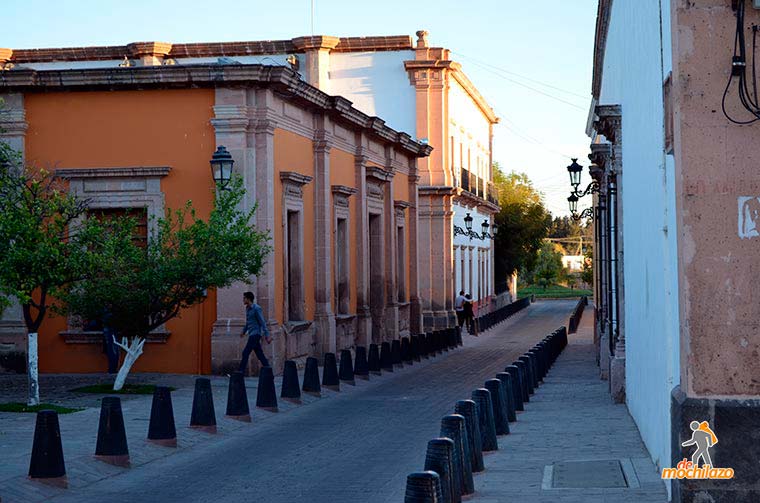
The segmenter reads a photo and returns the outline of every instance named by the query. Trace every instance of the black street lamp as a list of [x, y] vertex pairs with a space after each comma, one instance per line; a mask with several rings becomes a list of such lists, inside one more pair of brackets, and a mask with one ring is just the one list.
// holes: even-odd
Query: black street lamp
[[464, 218], [464, 221], [467, 231], [470, 232], [472, 231], [472, 227], [473, 219], [470, 215], [468, 212]]
[[569, 206], [570, 212], [574, 215], [575, 215], [579, 198], [573, 193], [571, 193], [571, 194], [567, 199]]
[[231, 155], [224, 146], [219, 146], [214, 153], [210, 162], [212, 176], [217, 186], [219, 186], [222, 190], [226, 190], [231, 178], [234, 161]]
[[482, 223], [481, 228], [482, 226], [482, 233], [483, 239], [487, 238], [485, 237], [492, 238], [492, 237], [488, 232], [490, 225], [487, 220]]
[[576, 192], [581, 181], [582, 166], [577, 163], [578, 158], [571, 158], [572, 162], [567, 168], [570, 178], [571, 184]]

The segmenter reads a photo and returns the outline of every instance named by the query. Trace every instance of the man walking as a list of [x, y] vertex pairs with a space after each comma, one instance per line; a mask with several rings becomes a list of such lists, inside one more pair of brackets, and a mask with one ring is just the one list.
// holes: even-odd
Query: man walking
[[271, 338], [260, 306], [254, 303], [255, 298], [253, 292], [245, 292], [243, 296], [243, 300], [246, 310], [246, 323], [240, 337], [248, 334], [248, 340], [243, 352], [239, 370], [245, 374], [250, 356], [251, 352], [255, 353], [262, 366], [269, 366], [269, 363], [262, 350], [261, 341], [262, 335], [267, 343], [271, 343]]
[[458, 327], [461, 335], [461, 330], [464, 323], [464, 305], [466, 301], [465, 293], [462, 289], [458, 295], [455, 299], [455, 310], [457, 318], [458, 323]]

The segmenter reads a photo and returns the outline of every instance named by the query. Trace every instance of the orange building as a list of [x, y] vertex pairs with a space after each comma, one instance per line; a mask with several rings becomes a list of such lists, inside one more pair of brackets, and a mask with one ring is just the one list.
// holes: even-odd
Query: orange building
[[[432, 149], [385, 125], [383, 120], [361, 112], [341, 96], [331, 96], [302, 80], [298, 73], [287, 67], [225, 61], [180, 64], [168, 57], [171, 44], [143, 43], [120, 48], [101, 48], [0, 51], [0, 97], [5, 101], [0, 116], [0, 138], [23, 153], [27, 163], [52, 168], [68, 181], [70, 190], [89, 199], [93, 208], [144, 208], [146, 221], [190, 200], [202, 216], [212, 208], [214, 184], [208, 162], [218, 145], [229, 149], [247, 189], [245, 207], [257, 204], [256, 226], [269, 231], [274, 250], [259, 277], [210, 294], [204, 303], [187, 310], [150, 336], [143, 356], [135, 363], [135, 372], [220, 373], [236, 367], [244, 341], [239, 336], [244, 322], [243, 291], [254, 291], [268, 321], [275, 342], [266, 348], [278, 369], [283, 361], [395, 338], [422, 330], [422, 312], [418, 289], [418, 158], [428, 156]], [[41, 372], [96, 372], [105, 369], [100, 332], [86, 331], [60, 316], [46, 320], [40, 332], [39, 357]], [[25, 332], [17, 309], [10, 308], [0, 323], [0, 343], [6, 351], [22, 350]], [[120, 64], [122, 48], [131, 56]]]

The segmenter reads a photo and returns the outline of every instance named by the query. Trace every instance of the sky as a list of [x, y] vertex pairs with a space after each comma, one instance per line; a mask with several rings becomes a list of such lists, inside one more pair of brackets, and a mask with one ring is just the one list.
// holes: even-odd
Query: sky
[[[429, 30], [429, 45], [449, 48], [468, 76], [495, 110], [501, 121], [494, 129], [494, 160], [506, 171], [525, 172], [544, 195], [546, 207], [555, 215], [568, 214], [569, 179], [565, 168], [575, 156], [587, 168], [590, 139], [584, 133], [590, 102], [594, 32], [597, 0], [437, 0], [316, 0], [312, 19], [312, 0], [203, 0], [2, 0], [3, 21], [0, 33], [0, 48], [29, 48], [104, 45], [121, 45], [136, 41], [192, 42], [283, 39], [312, 34], [321, 34], [337, 36], [410, 35], [421, 29]], [[590, 179], [584, 169], [583, 187]]]

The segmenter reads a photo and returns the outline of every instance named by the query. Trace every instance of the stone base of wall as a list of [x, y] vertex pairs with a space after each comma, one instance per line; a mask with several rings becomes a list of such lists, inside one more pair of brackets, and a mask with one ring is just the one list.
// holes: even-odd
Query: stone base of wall
[[610, 359], [609, 381], [610, 385], [610, 393], [614, 402], [617, 403], [625, 403], [626, 399], [626, 389], [625, 385], [626, 381], [625, 366], [625, 357], [619, 357], [615, 356]]
[[603, 381], [609, 379], [610, 360], [611, 358], [609, 347], [609, 335], [605, 332], [603, 332], [600, 338], [599, 363], [600, 371], [600, 377]]
[[357, 340], [358, 336], [357, 329], [357, 316], [353, 315], [336, 315], [335, 319], [336, 331], [336, 343], [337, 351], [344, 349], [350, 349], [362, 344], [359, 344]]
[[454, 311], [423, 311], [423, 329], [425, 333], [450, 327], [456, 325], [456, 315]]
[[673, 468], [684, 458], [691, 459], [695, 446], [681, 447], [682, 443], [690, 439], [693, 434], [689, 424], [693, 421], [708, 421], [710, 427], [718, 439], [718, 443], [708, 451], [714, 467], [733, 468], [735, 477], [730, 480], [674, 480], [672, 486], [673, 502], [747, 503], [760, 501], [760, 465], [757, 460], [756, 447], [760, 441], [760, 399], [707, 399], [687, 397], [677, 385], [671, 395], [671, 447]]

